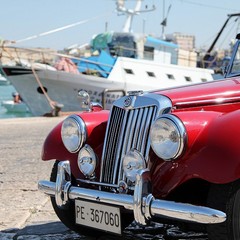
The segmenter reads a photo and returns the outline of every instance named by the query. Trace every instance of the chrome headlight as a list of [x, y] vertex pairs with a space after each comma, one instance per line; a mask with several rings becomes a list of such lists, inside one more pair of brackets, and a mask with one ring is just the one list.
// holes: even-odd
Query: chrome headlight
[[97, 163], [97, 159], [95, 154], [93, 150], [89, 145], [85, 145], [79, 152], [78, 157], [78, 165], [81, 172], [87, 177], [91, 177], [95, 171]]
[[158, 118], [153, 124], [150, 130], [150, 136], [151, 146], [156, 155], [165, 160], [170, 160], [175, 159], [181, 155], [185, 146], [187, 137], [185, 128], [182, 122], [176, 116], [168, 114], [165, 114]]
[[67, 118], [64, 121], [62, 125], [61, 131], [61, 135], [64, 146], [66, 147], [68, 151], [73, 153], [78, 151], [85, 142], [86, 140], [86, 136], [87, 136], [85, 124], [84, 122], [79, 116], [75, 115], [72, 115]]
[[123, 163], [123, 169], [127, 179], [131, 181], [131, 182], [135, 182], [137, 173], [138, 170], [143, 169], [146, 167], [145, 161], [144, 158], [141, 153], [134, 149], [132, 149], [124, 156]]

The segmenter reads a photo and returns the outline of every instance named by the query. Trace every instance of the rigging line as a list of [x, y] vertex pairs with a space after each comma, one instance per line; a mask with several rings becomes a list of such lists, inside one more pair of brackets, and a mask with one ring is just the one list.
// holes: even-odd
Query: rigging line
[[32, 64], [31, 67], [31, 68], [34, 76], [38, 84], [47, 100], [49, 105], [53, 110], [54, 108], [54, 101], [52, 101], [50, 97], [49, 97], [42, 84]]
[[[214, 34], [207, 39], [203, 41], [205, 42], [202, 43], [202, 45], [206, 45], [207, 44], [211, 41], [213, 40], [211, 39], [214, 39], [217, 35], [217, 33]], [[229, 21], [226, 27], [226, 28], [235, 23], [236, 21], [236, 19], [233, 19]]]
[[18, 43], [34, 39], [44, 36], [57, 32], [70, 28], [75, 27], [75, 26], [83, 24], [88, 22], [94, 20], [103, 16], [106, 16], [106, 14], [102, 15], [100, 15], [95, 17], [84, 20], [71, 24], [61, 27], [45, 32], [38, 34], [22, 39], [15, 41], [15, 43]]
[[230, 9], [223, 7], [219, 7], [214, 5], [210, 5], [197, 2], [195, 2], [188, 0], [178, 0], [178, 1], [187, 3], [200, 6], [204, 7], [213, 8], [217, 9], [224, 10], [236, 11], [236, 9]]
[[[229, 38], [230, 32], [233, 32], [234, 29], [237, 24], [237, 23], [239, 20], [239, 18], [236, 18], [238, 19], [233, 20], [232, 25], [231, 27], [225, 35], [224, 39], [222, 41], [219, 45], [221, 47], [223, 45], [227, 38]], [[233, 35], [232, 33], [231, 35]]]

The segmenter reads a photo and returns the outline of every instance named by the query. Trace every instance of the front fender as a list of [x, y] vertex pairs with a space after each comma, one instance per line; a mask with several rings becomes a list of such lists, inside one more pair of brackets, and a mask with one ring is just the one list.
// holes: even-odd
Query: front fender
[[153, 182], [156, 193], [165, 196], [173, 189], [185, 182], [191, 179], [197, 178], [205, 180], [212, 183], [224, 184], [240, 178], [240, 150], [239, 146], [240, 140], [240, 129], [239, 125], [240, 121], [240, 110], [238, 110], [230, 113], [224, 114], [217, 112], [179, 112], [175, 114], [177, 116], [182, 120], [186, 128], [188, 136], [188, 143], [187, 148], [183, 156], [176, 160], [167, 162], [157, 161], [153, 174]]
[[[102, 144], [104, 138], [109, 111], [99, 111], [97, 112], [85, 112], [78, 114], [84, 121], [86, 125], [87, 131], [87, 143], [94, 148]], [[64, 146], [61, 137], [61, 127], [63, 122], [61, 122], [51, 131], [45, 140], [42, 151], [42, 160], [52, 160], [50, 159], [67, 160], [76, 159], [78, 153], [70, 153]]]
[[218, 183], [225, 183], [230, 182], [236, 180], [240, 178], [240, 115], [240, 110], [236, 111], [222, 115], [222, 116], [214, 120], [209, 129], [209, 136], [206, 150], [202, 154], [206, 157], [204, 163], [208, 163], [208, 159], [210, 160], [209, 169], [205, 170], [208, 176], [213, 173], [214, 177], [213, 182]]

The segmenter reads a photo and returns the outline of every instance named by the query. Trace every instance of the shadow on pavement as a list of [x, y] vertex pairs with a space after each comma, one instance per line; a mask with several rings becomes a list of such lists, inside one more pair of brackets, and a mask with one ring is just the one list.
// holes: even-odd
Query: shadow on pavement
[[[161, 224], [155, 223], [150, 226], [146, 227], [139, 227], [138, 225], [132, 224], [129, 228], [125, 230], [122, 237], [105, 235], [103, 236], [90, 237], [82, 236], [70, 230], [64, 225], [60, 222], [51, 222], [49, 223], [41, 223], [34, 225], [29, 225], [21, 229], [9, 229], [2, 231], [0, 235], [0, 239], [27, 240], [42, 240], [82, 240], [80, 239], [88, 240], [92, 240], [96, 239], [101, 240], [118, 240], [122, 239], [129, 240], [138, 240], [136, 239], [148, 240], [152, 239], [156, 240], [173, 240], [182, 239], [180, 240], [188, 239], [207, 240], [207, 236], [203, 233], [191, 232], [185, 232], [177, 227], [172, 225]], [[12, 238], [9, 238], [11, 234]]]
[[[52, 222], [48, 223], [45, 223], [41, 224], [41, 223], [34, 225], [28, 225], [21, 229], [10, 229], [2, 230], [1, 233], [0, 238], [3, 239], [11, 239], [15, 240], [22, 239], [38, 239], [36, 240], [43, 239], [57, 239], [62, 240], [66, 239], [70, 240], [69, 239], [73, 240], [82, 239], [82, 237], [78, 234], [70, 230], [64, 225], [60, 222]], [[12, 234], [12, 238], [8, 238], [11, 236]], [[86, 239], [85, 236], [84, 239]]]
[[39, 235], [56, 234], [60, 234], [70, 232], [70, 231], [65, 225], [60, 222], [49, 222], [51, 223], [47, 223], [35, 225], [30, 225], [25, 227], [17, 232], [18, 235]]

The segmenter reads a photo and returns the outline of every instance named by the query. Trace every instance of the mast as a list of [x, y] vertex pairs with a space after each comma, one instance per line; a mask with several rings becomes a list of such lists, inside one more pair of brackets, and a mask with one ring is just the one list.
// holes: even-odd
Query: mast
[[117, 11], [126, 15], [126, 20], [123, 27], [123, 32], [132, 32], [132, 27], [133, 17], [141, 13], [153, 11], [156, 9], [155, 5], [153, 5], [151, 9], [139, 10], [141, 9], [142, 1], [144, 0], [136, 0], [136, 4], [134, 9], [129, 9], [125, 7], [125, 0], [116, 0], [117, 10]]

